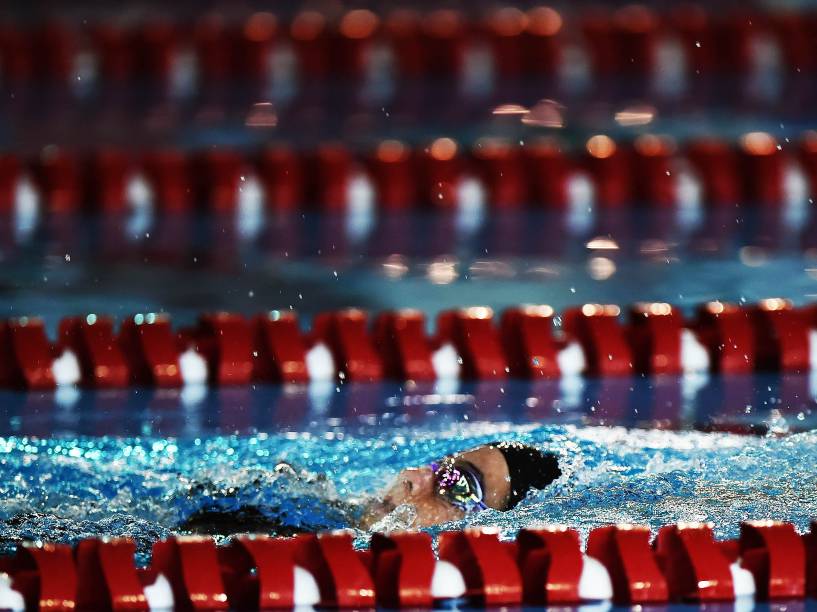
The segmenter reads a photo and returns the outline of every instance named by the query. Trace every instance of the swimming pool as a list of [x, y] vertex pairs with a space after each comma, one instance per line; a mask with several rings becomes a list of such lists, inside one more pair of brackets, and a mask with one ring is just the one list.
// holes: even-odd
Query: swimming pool
[[[814, 432], [777, 436], [751, 437], [725, 433], [680, 432], [563, 425], [464, 422], [406, 427], [335, 427], [316, 432], [259, 433], [254, 435], [95, 437], [5, 437], [2, 441], [3, 493], [2, 536], [6, 553], [19, 538], [72, 542], [88, 537], [124, 535], [137, 539], [142, 563], [155, 540], [178, 532], [181, 522], [201, 510], [233, 511], [253, 507], [272, 522], [309, 529], [346, 527], [350, 518], [328, 501], [356, 499], [378, 492], [402, 467], [426, 464], [439, 456], [498, 439], [516, 439], [543, 445], [559, 453], [564, 475], [548, 490], [539, 492], [510, 512], [485, 511], [458, 523], [439, 526], [433, 532], [470, 525], [497, 525], [508, 538], [519, 529], [543, 522], [577, 526], [585, 537], [590, 529], [600, 525], [631, 522], [656, 528], [668, 523], [712, 521], [718, 537], [735, 537], [741, 519], [771, 517], [792, 522], [804, 530], [817, 511], [813, 465], [817, 440]], [[281, 460], [313, 474], [314, 482], [303, 482], [270, 471]], [[387, 519], [389, 527], [410, 526], [409, 510]], [[368, 541], [367, 533], [358, 532], [360, 545]]]
[[[363, 501], [383, 490], [400, 470], [493, 440], [518, 439], [557, 452], [564, 475], [509, 512], [487, 511], [427, 530], [433, 534], [470, 527], [495, 527], [510, 548], [519, 530], [546, 523], [576, 526], [583, 542], [599, 526], [634, 522], [656, 531], [666, 524], [711, 522], [718, 539], [734, 539], [746, 519], [789, 521], [803, 534], [817, 515], [817, 316], [817, 271], [817, 136], [812, 129], [814, 19], [806, 2], [794, 2], [791, 15], [762, 2], [755, 12], [664, 4], [660, 7], [495, 7], [481, 1], [448, 10], [418, 1], [395, 11], [368, 3], [275, 7], [276, 14], [177, 2], [155, 23], [153, 2], [135, 2], [118, 16], [91, 4], [67, 11], [36, 1], [15, 7], [0, 29], [0, 311], [0, 570], [21, 541], [69, 543], [121, 535], [136, 539], [138, 565], [149, 564], [153, 542], [196, 531], [215, 531], [220, 544], [236, 531], [293, 534], [351, 527], [358, 552], [368, 548], [372, 532], [412, 527], [413, 508], [403, 505], [368, 532], [356, 527]], [[297, 312], [294, 334], [332, 366], [289, 383], [272, 383], [254, 360], [275, 360], [238, 341], [243, 384], [213, 375], [218, 335], [200, 315], [237, 312], [240, 326]], [[388, 343], [359, 316], [351, 346], [375, 344], [371, 381], [355, 380], [322, 315], [349, 308], [376, 314], [414, 308], [424, 319], [410, 337], [422, 345], [427, 375], [415, 380], [391, 369]], [[148, 350], [112, 333], [95, 345], [101, 354], [129, 351], [114, 383], [104, 360], [91, 369], [74, 326], [147, 326], [173, 319], [163, 330], [159, 368], [174, 369], [162, 382], [141, 371]], [[545, 376], [512, 361], [500, 314], [523, 304], [538, 305], [540, 339], [579, 360]], [[471, 307], [487, 322], [506, 361], [475, 373], [446, 312]], [[668, 351], [635, 345], [642, 300], [676, 322]], [[584, 317], [605, 316], [626, 356], [587, 336], [567, 314], [572, 306]], [[778, 310], [803, 316], [782, 333], [764, 316]], [[710, 359], [687, 368], [678, 336]], [[727, 310], [741, 320], [737, 335], [711, 321]], [[597, 364], [606, 358], [620, 369], [611, 375]]]
[[[324, 498], [366, 497], [381, 489], [403, 467], [426, 463], [438, 455], [506, 436], [546, 444], [561, 452], [568, 477], [506, 516], [491, 512], [470, 519], [476, 524], [499, 524], [506, 536], [535, 522], [562, 522], [588, 529], [609, 522], [642, 522], [654, 526], [674, 521], [713, 520], [719, 535], [733, 536], [741, 518], [773, 516], [804, 527], [814, 512], [812, 500], [817, 378], [809, 373], [755, 373], [485, 381], [443, 381], [407, 385], [396, 382], [358, 383], [327, 381], [308, 384], [94, 390], [63, 387], [51, 392], [4, 391], [0, 433], [4, 440], [2, 536], [8, 551], [19, 538], [66, 541], [92, 534], [130, 534], [138, 539], [143, 562], [153, 540], [178, 531], [186, 518], [204, 510], [250, 507], [308, 528], [349, 525], [349, 517], [323, 503]], [[521, 212], [489, 217], [488, 225], [453, 251], [419, 252], [409, 243], [378, 256], [379, 230], [353, 249], [332, 253], [332, 234], [349, 230], [342, 217], [290, 217], [283, 226], [298, 236], [325, 236], [288, 252], [264, 252], [264, 237], [285, 220], [266, 220], [255, 238], [240, 237], [231, 220], [203, 217], [183, 221], [191, 240], [182, 244], [160, 240], [169, 220], [157, 218], [151, 234], [120, 243], [104, 263], [96, 257], [91, 233], [60, 244], [51, 232], [9, 251], [16, 265], [3, 268], [9, 314], [39, 314], [53, 337], [60, 318], [71, 313], [108, 312], [116, 316], [150, 310], [171, 312], [176, 325], [186, 325], [206, 309], [251, 313], [271, 307], [295, 308], [305, 321], [320, 311], [352, 304], [373, 309], [415, 307], [432, 316], [449, 307], [477, 303], [501, 309], [522, 301], [548, 302], [559, 310], [582, 301], [628, 303], [642, 298], [673, 302], [688, 314], [699, 301], [722, 298], [744, 303], [779, 294], [806, 304], [815, 290], [810, 250], [791, 242], [791, 228], [779, 242], [767, 241], [758, 212], [743, 211], [730, 219], [740, 230], [721, 241], [714, 257], [711, 240], [672, 232], [659, 244], [654, 224], [629, 223], [597, 240], [589, 229], [582, 240], [568, 240], [558, 255], [539, 252], [536, 240], [496, 242], [496, 226], [527, 236], [525, 228], [565, 221], [562, 216]], [[280, 459], [327, 479], [304, 489], [268, 472]], [[443, 216], [380, 217], [377, 227], [388, 228], [407, 220], [428, 232], [451, 227]], [[205, 258], [207, 237], [226, 231], [226, 258]], [[105, 227], [128, 236], [125, 218]], [[609, 264], [599, 276], [598, 258]], [[642, 227], [639, 236], [623, 230]]]

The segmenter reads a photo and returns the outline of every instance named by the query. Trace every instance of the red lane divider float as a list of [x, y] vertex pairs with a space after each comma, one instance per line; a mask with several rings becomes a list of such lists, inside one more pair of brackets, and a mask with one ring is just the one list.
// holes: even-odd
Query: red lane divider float
[[313, 322], [313, 337], [319, 342], [324, 342], [331, 352], [340, 376], [352, 382], [364, 381], [375, 381], [382, 378], [382, 363], [368, 331], [366, 313], [356, 308], [340, 312], [319, 314]]
[[740, 549], [742, 565], [752, 573], [757, 587], [757, 596], [761, 599], [803, 598], [806, 591], [805, 579], [806, 575], [806, 553], [803, 540], [790, 524], [767, 521], [746, 521], [741, 526]]
[[434, 601], [433, 584], [437, 562], [432, 549], [431, 537], [427, 533], [415, 532], [405, 532], [386, 535], [373, 534], [370, 546], [372, 554], [372, 572], [375, 582], [378, 605], [389, 607], [431, 607]]
[[586, 304], [579, 308], [569, 309], [563, 314], [563, 325], [566, 332], [577, 339], [583, 350], [587, 360], [588, 372], [594, 375], [610, 376], [630, 375], [634, 370], [632, 353], [623, 329], [618, 322], [620, 308], [615, 305]]
[[496, 379], [505, 378], [509, 370], [500, 342], [498, 333], [493, 324], [493, 313], [490, 308], [480, 307], [473, 307], [439, 314], [437, 325], [439, 343], [450, 343], [456, 350], [462, 365], [462, 376], [467, 379]]
[[558, 361], [559, 344], [554, 337], [552, 319], [554, 312], [551, 307], [545, 305], [514, 308], [504, 311], [501, 320], [501, 328], [502, 346], [508, 359], [509, 373], [516, 378], [556, 378], [561, 374]]
[[655, 546], [659, 565], [666, 576], [670, 595], [673, 599], [680, 600], [707, 601], [730, 600], [735, 597], [735, 587], [730, 566], [730, 561], [716, 545], [711, 529], [705, 526], [680, 524], [662, 528], [658, 534]]
[[465, 581], [465, 596], [486, 606], [519, 604], [522, 600], [522, 579], [510, 548], [498, 540], [498, 533], [490, 530], [467, 530], [460, 532], [443, 532], [439, 539], [439, 556], [441, 560], [449, 562], [459, 570]]
[[178, 387], [182, 382], [179, 360], [179, 353], [175, 336], [171, 330], [169, 317], [163, 314], [149, 313], [144, 315], [138, 314], [123, 321], [118, 339], [129, 364], [132, 382], [136, 384], [161, 387]]
[[561, 527], [520, 530], [517, 538], [517, 560], [523, 579], [523, 598], [525, 602], [538, 605], [573, 603], [581, 601], [580, 584], [584, 564], [577, 531]]
[[182, 609], [209, 610], [220, 610], [228, 608], [228, 602], [221, 575], [215, 543], [211, 539], [194, 537], [177, 537], [155, 543], [153, 549], [153, 567], [156, 572], [166, 577], [172, 588], [173, 602]]
[[294, 540], [276, 539], [263, 536], [243, 536], [236, 538], [226, 547], [219, 551], [219, 559], [221, 563], [224, 582], [230, 603], [241, 609], [251, 609], [256, 606], [263, 609], [270, 608], [293, 607], [297, 601], [295, 572], [296, 572]]
[[80, 363], [82, 384], [89, 387], [104, 388], [114, 388], [127, 386], [130, 382], [130, 368], [114, 335], [114, 326], [112, 318], [90, 315], [86, 317], [71, 317], [61, 320], [59, 328], [60, 344], [73, 351]]
[[817, 588], [815, 537], [817, 522], [812, 523], [811, 532], [800, 536], [791, 524], [771, 521], [745, 521], [738, 541], [715, 542], [710, 524], [684, 523], [662, 527], [653, 542], [648, 527], [622, 524], [592, 529], [583, 552], [578, 532], [563, 526], [543, 526], [519, 531], [515, 541], [501, 541], [496, 530], [478, 528], [440, 534], [438, 555], [434, 553], [430, 534], [419, 532], [373, 533], [368, 550], [354, 550], [352, 533], [343, 531], [284, 538], [256, 535], [236, 536], [220, 547], [206, 536], [177, 536], [154, 544], [152, 564], [145, 569], [134, 565], [135, 544], [129, 539], [83, 540], [73, 548], [63, 544], [21, 544], [15, 556], [0, 559], [0, 568], [8, 578], [0, 584], [0, 607], [15, 610], [269, 609], [308, 605], [341, 608], [384, 606], [405, 608], [428, 607], [445, 600], [463, 601], [472, 606], [517, 605], [572, 605], [599, 600], [631, 605], [650, 603], [733, 601], [737, 599], [792, 600], [814, 595]]
[[452, 378], [469, 380], [553, 378], [583, 374], [592, 376], [671, 375], [693, 372], [749, 373], [758, 371], [807, 372], [817, 366], [817, 325], [812, 306], [798, 307], [775, 297], [747, 307], [712, 301], [698, 308], [696, 318], [687, 322], [679, 310], [666, 303], [638, 303], [629, 309], [629, 321], [622, 322], [618, 305], [588, 304], [566, 310], [557, 327], [553, 309], [545, 305], [516, 307], [505, 310], [496, 326], [491, 308], [473, 307], [443, 312], [438, 316], [436, 334], [429, 336], [424, 315], [412, 310], [382, 312], [370, 324], [368, 315], [357, 308], [317, 315], [309, 333], [303, 333], [295, 313], [275, 310], [249, 319], [234, 313], [208, 313], [201, 316], [197, 326], [175, 331], [167, 314], [147, 313], [127, 317], [116, 331], [112, 318], [96, 314], [62, 319], [56, 343], [48, 338], [42, 319], [25, 317], [0, 322], [0, 387], [47, 390], [66, 383], [96, 388], [122, 388], [132, 384], [172, 388], [187, 384], [244, 385], [256, 382], [304, 383], [316, 380], [377, 381], [383, 379], [422, 381]]
[[78, 577], [77, 586], [77, 609], [105, 609], [110, 607], [115, 610], [148, 610], [148, 602], [140, 576], [133, 562], [135, 547], [133, 541], [126, 539], [109, 539], [104, 541], [96, 540], [84, 540], [76, 546], [74, 554]]
[[523, 146], [496, 138], [478, 140], [469, 148], [446, 136], [415, 147], [395, 140], [382, 141], [369, 150], [354, 151], [339, 143], [323, 143], [313, 150], [297, 151], [282, 144], [248, 154], [224, 147], [205, 151], [101, 149], [85, 155], [49, 147], [35, 160], [7, 153], [0, 158], [0, 212], [21, 214], [37, 204], [48, 214], [88, 210], [114, 215], [129, 211], [180, 213], [198, 208], [220, 215], [243, 212], [303, 210], [307, 201], [324, 211], [360, 213], [375, 206], [391, 211], [419, 208], [472, 210], [485, 204], [499, 210], [527, 206], [536, 209], [566, 210], [589, 215], [588, 207], [604, 210], [635, 206], [661, 210], [702, 208], [719, 209], [753, 206], [775, 209], [802, 206], [817, 196], [817, 134], [806, 132], [798, 144], [782, 146], [770, 133], [753, 132], [733, 143], [701, 139], [677, 145], [665, 136], [642, 135], [633, 142], [617, 142], [603, 133], [590, 136], [581, 150], [568, 150], [552, 139], [532, 139]]
[[602, 562], [610, 574], [616, 603], [627, 604], [637, 604], [657, 602], [664, 602], [668, 600], [668, 590], [665, 577], [658, 568], [657, 561], [649, 543], [650, 533], [649, 528], [630, 525], [617, 525], [597, 529], [591, 532], [587, 544], [587, 554]]
[[678, 374], [684, 370], [681, 355], [684, 320], [680, 312], [665, 303], [639, 303], [631, 307], [629, 313], [632, 354], [636, 371], [640, 373], [661, 375], [662, 374]]
[[316, 579], [320, 593], [320, 604], [331, 607], [354, 608], [372, 608], [375, 603], [375, 593], [373, 580], [364, 560], [364, 556], [353, 549], [353, 535], [345, 532], [335, 532], [326, 534], [298, 536], [298, 540], [295, 557], [299, 564], [312, 574]]
[[[668, 71], [676, 78], [733, 75], [744, 76], [771, 71], [784, 74], [809, 73], [815, 69], [812, 53], [816, 23], [812, 12], [709, 11], [703, 6], [688, 5], [669, 11], [654, 11], [646, 5], [632, 5], [613, 10], [598, 8], [560, 13], [548, 6], [534, 7], [527, 11], [506, 7], [487, 12], [444, 9], [422, 13], [405, 8], [377, 13], [362, 8], [331, 15], [308, 9], [296, 12], [285, 21], [272, 13], [262, 12], [236, 17], [209, 12], [189, 25], [152, 21], [124, 26], [103, 22], [84, 27], [56, 20], [30, 27], [10, 23], [0, 24], [0, 64], [12, 86], [39, 80], [67, 86], [76, 75], [77, 58], [90, 55], [96, 70], [84, 76], [93, 83], [117, 86], [140, 79], [170, 87], [178, 78], [198, 79], [198, 87], [217, 87], [236, 80], [251, 81], [261, 88], [279, 75], [277, 56], [287, 58], [301, 80], [307, 83], [339, 75], [354, 83], [365, 83], [375, 72], [384, 54], [393, 59], [390, 80], [426, 78], [468, 79], [469, 57], [480, 50], [489, 52], [485, 79], [558, 78], [567, 59], [566, 48], [584, 53], [596, 79], [617, 75], [653, 79]], [[773, 66], [761, 64], [752, 50], [761, 43], [775, 48], [767, 54], [779, 59]], [[189, 75], [179, 74], [178, 59], [184, 55], [194, 60]]]
[[403, 310], [379, 314], [374, 325], [374, 340], [376, 345], [381, 347], [380, 351], [383, 361], [385, 374], [392, 378], [402, 380], [427, 381], [436, 379], [436, 374], [433, 367], [431, 346], [426, 337], [425, 318], [422, 312], [415, 310]]
[[54, 357], [51, 346], [46, 336], [43, 323], [40, 319], [23, 317], [0, 323], [0, 341], [3, 345], [2, 358], [2, 380], [5, 385], [11, 387], [21, 387], [33, 390], [48, 389], [53, 388], [55, 384], [53, 369]]
[[748, 313], [738, 306], [715, 301], [701, 306], [698, 311], [698, 327], [702, 340], [708, 351], [715, 370], [727, 374], [738, 374], [752, 372], [755, 368], [755, 340]]

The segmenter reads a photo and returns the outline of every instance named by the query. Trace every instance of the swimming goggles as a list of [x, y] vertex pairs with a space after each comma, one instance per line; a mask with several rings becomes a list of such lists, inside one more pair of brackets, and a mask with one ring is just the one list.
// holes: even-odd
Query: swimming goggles
[[443, 462], [430, 464], [434, 476], [436, 492], [455, 507], [466, 513], [487, 509], [484, 499], [484, 494], [480, 476], [474, 467], [467, 463], [450, 460], [444, 460]]

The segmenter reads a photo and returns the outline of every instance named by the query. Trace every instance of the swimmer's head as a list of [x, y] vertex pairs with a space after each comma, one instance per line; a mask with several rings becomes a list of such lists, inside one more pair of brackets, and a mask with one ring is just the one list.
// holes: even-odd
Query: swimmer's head
[[402, 470], [380, 501], [372, 502], [367, 508], [361, 521], [364, 528], [369, 528], [403, 503], [414, 507], [416, 515], [413, 527], [429, 526], [463, 518], [466, 514], [488, 508], [503, 511], [513, 508], [533, 489], [543, 489], [561, 474], [556, 457], [531, 446], [516, 442], [495, 442], [453, 455], [447, 456], [426, 466]]

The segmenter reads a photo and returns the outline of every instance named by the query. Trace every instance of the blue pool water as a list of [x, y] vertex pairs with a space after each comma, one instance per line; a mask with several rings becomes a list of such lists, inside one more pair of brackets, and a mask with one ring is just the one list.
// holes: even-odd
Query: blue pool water
[[[490, 510], [432, 530], [480, 526], [499, 527], [504, 538], [537, 523], [565, 523], [586, 534], [596, 526], [628, 521], [657, 528], [676, 521], [712, 521], [717, 538], [735, 538], [743, 519], [791, 520], [802, 533], [817, 515], [817, 371], [807, 374], [449, 382], [425, 385], [329, 383], [210, 388], [95, 390], [66, 387], [47, 393], [0, 389], [0, 555], [10, 553], [21, 539], [73, 542], [89, 537], [124, 535], [137, 541], [139, 564], [146, 564], [154, 541], [217, 522], [221, 533], [246, 530], [278, 533], [350, 527], [364, 547], [370, 534], [355, 527], [362, 503], [380, 492], [405, 467], [427, 464], [443, 455], [495, 440], [522, 440], [558, 454], [563, 476], [507, 513]], [[204, 201], [178, 215], [129, 191], [127, 212], [101, 212], [83, 200], [77, 214], [60, 214], [21, 196], [15, 211], [0, 211], [0, 317], [41, 316], [52, 341], [64, 316], [110, 314], [118, 322], [139, 312], [168, 312], [176, 329], [194, 324], [200, 313], [222, 310], [252, 315], [273, 309], [297, 311], [305, 333], [318, 313], [352, 306], [373, 312], [408, 307], [424, 311], [431, 334], [440, 311], [477, 304], [501, 310], [523, 303], [550, 304], [558, 313], [584, 303], [670, 302], [688, 317], [702, 301], [721, 300], [745, 305], [774, 296], [800, 305], [817, 301], [817, 214], [812, 177], [786, 168], [786, 206], [679, 206], [671, 211], [644, 200], [614, 210], [583, 203], [563, 212], [534, 205], [504, 210], [488, 201], [451, 210], [387, 211], [379, 202], [330, 213], [314, 202], [300, 202], [296, 213], [267, 211], [242, 177], [240, 214], [205, 213]], [[271, 81], [263, 88], [237, 77], [207, 84], [207, 64], [174, 51], [173, 88], [139, 79], [107, 79], [94, 37], [80, 38], [68, 88], [43, 78], [49, 54], [70, 54], [56, 34], [44, 47], [37, 30], [47, 17], [87, 26], [119, 18], [126, 29], [155, 13], [154, 2], [132, 2], [126, 11], [100, 10], [99, 2], [72, 3], [67, 12], [52, 1], [5, 3], [10, 50], [18, 22], [34, 63], [37, 79], [0, 78], [0, 148], [30, 162], [59, 148], [80, 153], [112, 145], [130, 153], [162, 146], [191, 152], [231, 146], [249, 159], [274, 140], [305, 152], [333, 140], [360, 154], [389, 137], [421, 148], [442, 135], [458, 139], [464, 153], [488, 135], [524, 146], [541, 137], [557, 138], [570, 158], [579, 160], [590, 136], [607, 133], [622, 145], [650, 132], [677, 140], [681, 152], [692, 137], [715, 136], [735, 143], [745, 133], [766, 129], [793, 160], [804, 131], [815, 128], [815, 66], [793, 66], [768, 9], [811, 10], [817, 0], [734, 2], [723, 14], [727, 23], [742, 14], [768, 22], [746, 31], [747, 66], [693, 73], [687, 41], [662, 32], [654, 76], [626, 70], [603, 76], [577, 28], [590, 3], [556, 3], [565, 14], [564, 67], [557, 78], [503, 76], [484, 63], [491, 51], [468, 42], [464, 52], [469, 78], [391, 78], [393, 60], [376, 59], [365, 84], [341, 78], [309, 78], [283, 35]], [[274, 3], [282, 30], [306, 4], [332, 18], [348, 5], [384, 10], [380, 2]], [[202, 7], [221, 11], [227, 3], [176, 1], [159, 11], [186, 29], [202, 17]], [[449, 4], [476, 24], [494, 12], [493, 0]], [[495, 112], [503, 104], [534, 108], [553, 108], [557, 122]], [[620, 50], [620, 22], [600, 44], [617, 55], [653, 44], [630, 41]], [[375, 529], [412, 527], [412, 509], [401, 506]], [[817, 609], [815, 599], [756, 607], [780, 612]], [[683, 201], [692, 202], [692, 170], [673, 163], [687, 178]], [[258, 4], [232, 2], [227, 21]], [[654, 4], [674, 23], [674, 0]], [[430, 11], [441, 3], [409, 0], [404, 5]], [[88, 176], [79, 192], [92, 195], [97, 177]], [[743, 610], [731, 604], [706, 604], [710, 610]], [[307, 165], [306, 193], [318, 182]], [[622, 120], [627, 115], [643, 115], [646, 123]], [[250, 120], [263, 107], [267, 122]]]
[[629, 304], [635, 301], [668, 301], [689, 312], [697, 303], [715, 299], [745, 303], [779, 295], [800, 304], [817, 300], [817, 216], [811, 203], [793, 221], [780, 212], [741, 207], [726, 211], [700, 211], [699, 218], [681, 222], [677, 214], [642, 209], [587, 215], [576, 228], [564, 214], [529, 210], [492, 212], [477, 220], [444, 213], [386, 213], [370, 216], [316, 214], [269, 216], [250, 223], [234, 217], [150, 216], [146, 218], [88, 216], [44, 219], [26, 235], [0, 219], [0, 313], [4, 316], [42, 316], [53, 335], [62, 316], [95, 312], [122, 318], [137, 312], [162, 311], [170, 313], [177, 324], [190, 325], [201, 311], [226, 310], [250, 314], [274, 308], [296, 310], [306, 326], [316, 312], [353, 306], [374, 311], [405, 307], [423, 309], [431, 322], [440, 310], [471, 305], [486, 305], [498, 310], [523, 303], [547, 303], [559, 310], [587, 302]]
[[739, 432], [758, 435], [797, 432], [817, 428], [817, 374], [704, 375], [647, 377], [567, 378], [559, 380], [445, 381], [408, 385], [393, 382], [355, 383], [316, 382], [309, 385], [260, 385], [214, 388], [193, 385], [180, 389], [89, 390], [70, 387], [48, 393], [0, 391], [0, 436], [132, 436], [207, 437], [219, 435], [294, 432], [320, 433], [333, 427], [355, 428], [366, 425], [372, 433], [389, 431], [392, 427], [427, 426], [480, 422], [506, 422], [521, 425], [532, 423], [575, 426], [616, 425], [634, 428]]
[[[146, 562], [154, 540], [185, 530], [187, 519], [209, 513], [239, 513], [251, 529], [331, 528], [354, 525], [355, 503], [377, 493], [404, 467], [422, 465], [442, 455], [496, 439], [520, 439], [559, 452], [565, 476], [509, 513], [489, 511], [442, 528], [495, 524], [509, 538], [520, 528], [542, 521], [575, 525], [585, 534], [594, 526], [626, 520], [658, 527], [677, 520], [712, 520], [719, 537], [735, 537], [741, 519], [766, 517], [793, 521], [801, 531], [817, 513], [817, 375], [765, 375], [488, 382], [404, 387], [395, 383], [248, 387], [211, 389], [94, 391], [66, 388], [50, 394], [0, 391], [0, 552], [9, 552], [21, 538], [72, 542], [88, 536], [127, 535], [138, 540], [140, 562]], [[99, 311], [120, 318], [139, 311], [168, 311], [177, 325], [190, 324], [200, 312], [220, 309], [248, 313], [291, 307], [301, 313], [305, 328], [318, 311], [349, 306], [378, 310], [406, 306], [424, 309], [430, 321], [441, 309], [476, 304], [502, 308], [522, 302], [551, 303], [557, 310], [584, 302], [672, 301], [688, 313], [702, 300], [721, 299], [744, 303], [776, 295], [807, 303], [817, 295], [817, 246], [808, 224], [793, 232], [743, 212], [709, 224], [712, 230], [678, 228], [641, 212], [627, 223], [589, 227], [574, 235], [563, 234], [558, 216], [522, 214], [493, 215], [479, 231], [461, 233], [444, 217], [380, 218], [361, 239], [343, 218], [267, 220], [258, 234], [241, 237], [229, 221], [171, 225], [160, 218], [136, 235], [122, 219], [109, 226], [80, 223], [62, 232], [52, 227], [27, 242], [1, 244], [0, 291], [6, 316], [41, 315], [53, 336], [61, 316]], [[300, 480], [273, 471], [279, 461], [289, 462], [305, 474]], [[403, 509], [384, 526], [410, 526], [411, 509]], [[616, 249], [593, 248], [593, 236], [601, 236]], [[291, 246], [285, 239], [295, 236], [303, 240]]]
[[[320, 433], [296, 432], [244, 436], [170, 437], [51, 437], [8, 436], [0, 440], [0, 534], [6, 550], [18, 538], [69, 541], [91, 536], [126, 535], [137, 539], [142, 562], [153, 540], [179, 531], [179, 524], [199, 510], [234, 511], [248, 506], [279, 523], [315, 529], [344, 526], [355, 513], [337, 505], [376, 494], [403, 467], [426, 464], [442, 455], [498, 439], [516, 439], [540, 445], [558, 453], [564, 474], [555, 484], [506, 513], [487, 511], [434, 530], [471, 525], [496, 525], [510, 538], [519, 528], [543, 521], [575, 525], [585, 534], [594, 526], [625, 521], [658, 526], [676, 521], [714, 521], [718, 537], [735, 537], [741, 519], [769, 517], [792, 521], [802, 530], [817, 513], [817, 432], [761, 437], [750, 437], [721, 433], [682, 432], [562, 425], [517, 425], [501, 422], [381, 428], [329, 428]], [[311, 474], [304, 480], [272, 471], [281, 460]], [[409, 526], [412, 512], [398, 508], [388, 525]], [[359, 531], [361, 545], [367, 536]]]

